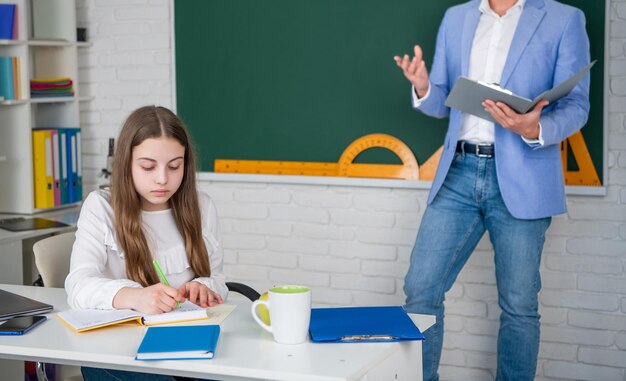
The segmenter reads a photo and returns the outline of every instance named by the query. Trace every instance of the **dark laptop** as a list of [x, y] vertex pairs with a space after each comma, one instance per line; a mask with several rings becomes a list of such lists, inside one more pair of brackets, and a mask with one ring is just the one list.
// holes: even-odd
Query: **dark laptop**
[[0, 321], [4, 321], [16, 316], [23, 316], [41, 314], [49, 312], [53, 309], [52, 305], [47, 304], [15, 294], [0, 289]]
[[14, 218], [0, 219], [0, 229], [8, 230], [14, 232], [60, 227], [65, 227], [70, 225], [53, 220], [46, 219], [37, 217], [33, 218], [16, 217]]

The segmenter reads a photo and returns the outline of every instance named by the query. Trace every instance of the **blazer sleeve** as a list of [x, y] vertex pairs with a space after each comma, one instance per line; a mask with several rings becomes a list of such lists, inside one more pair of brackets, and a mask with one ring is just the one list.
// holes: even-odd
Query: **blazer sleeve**
[[[568, 95], [560, 99], [553, 106], [548, 106], [542, 114], [540, 120], [544, 142], [544, 146], [558, 144], [584, 126], [587, 120], [590, 107], [589, 98], [590, 74], [587, 74]], [[558, 50], [558, 57], [554, 71], [554, 85], [560, 84], [584, 68], [590, 62], [588, 37], [585, 28], [585, 18], [583, 12], [577, 9], [572, 12], [564, 30]]]
[[425, 98], [416, 109], [431, 117], [442, 118], [449, 117], [450, 109], [444, 104], [451, 87], [448, 71], [446, 33], [450, 17], [447, 11], [439, 28], [436, 40], [436, 44], [435, 53], [431, 70], [429, 74], [430, 84], [428, 97]]

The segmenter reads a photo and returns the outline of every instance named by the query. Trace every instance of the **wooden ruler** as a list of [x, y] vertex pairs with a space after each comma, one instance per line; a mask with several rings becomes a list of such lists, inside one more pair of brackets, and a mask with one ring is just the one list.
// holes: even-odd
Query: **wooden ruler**
[[[441, 155], [443, 147], [439, 148], [427, 161], [419, 165], [410, 148], [400, 140], [390, 135], [384, 134], [370, 134], [357, 139], [345, 149], [337, 163], [329, 162], [266, 161], [262, 160], [233, 160], [219, 159], [215, 160], [215, 172], [226, 173], [266, 174], [287, 175], [323, 176], [333, 176], [375, 178], [391, 178], [413, 180], [433, 180]], [[577, 185], [600, 186], [601, 184], [583, 137], [579, 131], [568, 138], [561, 143], [561, 155], [564, 171], [565, 185]], [[400, 158], [403, 164], [362, 164], [353, 162], [358, 155], [367, 150], [375, 147], [388, 149]], [[571, 151], [578, 166], [578, 170], [568, 170], [567, 166], [568, 152], [568, 146]]]
[[[266, 161], [262, 160], [233, 160], [219, 159], [215, 160], [215, 172], [226, 173], [268, 174], [287, 175], [332, 176], [378, 178], [392, 178], [412, 180], [432, 180], [442, 150], [441, 148], [424, 163], [421, 171], [416, 159], [410, 148], [400, 140], [390, 135], [384, 134], [369, 134], [357, 139], [346, 148], [337, 163], [327, 162]], [[371, 148], [385, 148], [396, 154], [403, 164], [365, 164], [352, 162], [358, 155]]]

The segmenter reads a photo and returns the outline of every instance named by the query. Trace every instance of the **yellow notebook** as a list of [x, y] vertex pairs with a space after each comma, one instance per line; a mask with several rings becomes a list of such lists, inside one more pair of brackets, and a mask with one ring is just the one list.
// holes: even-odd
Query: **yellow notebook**
[[70, 328], [76, 332], [82, 332], [126, 322], [135, 322], [139, 324], [148, 326], [177, 323], [198, 320], [208, 320], [208, 324], [219, 324], [235, 309], [236, 305], [219, 304], [213, 307], [205, 308], [200, 307], [186, 300], [181, 306], [172, 311], [166, 313], [154, 315], [143, 314], [135, 311], [126, 309], [122, 310], [98, 310], [94, 309], [82, 310], [68, 310], [56, 314], [57, 318]]
[[54, 206], [53, 172], [52, 145], [51, 130], [33, 130], [32, 134], [33, 144], [33, 163], [35, 202], [35, 208], [50, 208]]

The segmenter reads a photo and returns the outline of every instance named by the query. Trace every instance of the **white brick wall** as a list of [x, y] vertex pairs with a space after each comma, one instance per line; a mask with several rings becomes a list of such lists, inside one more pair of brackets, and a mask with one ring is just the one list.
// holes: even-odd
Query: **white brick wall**
[[[220, 213], [225, 250], [225, 271], [229, 279], [243, 281], [262, 291], [276, 283], [302, 283], [313, 286], [314, 304], [323, 305], [403, 304], [402, 284], [414, 238], [424, 209], [427, 190], [208, 181], [201, 181], [201, 187], [215, 198]], [[548, 234], [542, 265], [543, 289], [541, 294], [542, 338], [537, 380], [581, 379], [586, 380], [626, 380], [626, 0], [612, 0], [610, 24], [609, 107], [609, 179], [606, 197], [569, 196], [569, 214], [555, 218]], [[78, 22], [88, 27], [93, 46], [80, 52], [81, 91], [96, 98], [81, 111], [84, 145], [85, 189], [95, 189], [99, 181], [97, 174], [104, 165], [108, 138], [116, 136], [125, 117], [138, 106], [148, 104], [173, 105], [171, 69], [170, 0], [78, 0]], [[483, 239], [448, 296], [445, 340], [441, 371], [443, 380], [490, 380], [494, 378], [496, 340], [499, 314], [491, 249], [487, 239]]]

